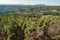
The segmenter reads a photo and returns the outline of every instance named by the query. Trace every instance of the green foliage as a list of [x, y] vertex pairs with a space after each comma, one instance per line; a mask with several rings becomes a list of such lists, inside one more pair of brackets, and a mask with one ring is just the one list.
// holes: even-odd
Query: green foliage
[[[59, 24], [60, 22], [60, 16], [47, 15], [41, 16], [38, 14], [22, 14], [24, 15], [18, 14], [8, 14], [4, 15], [0, 15], [0, 32], [3, 28], [6, 33], [7, 31], [8, 38], [7, 36], [8, 40], [10, 40], [10, 37], [14, 34], [17, 27], [17, 26], [21, 27], [21, 28], [23, 31], [25, 35], [25, 40], [28, 40], [28, 36], [29, 32], [32, 32], [39, 28], [47, 29], [49, 26], [50, 25], [55, 23]], [[57, 40], [58, 40], [58, 39], [57, 38]]]
[[59, 35], [52, 37], [53, 38], [51, 39], [60, 40], [60, 35]]

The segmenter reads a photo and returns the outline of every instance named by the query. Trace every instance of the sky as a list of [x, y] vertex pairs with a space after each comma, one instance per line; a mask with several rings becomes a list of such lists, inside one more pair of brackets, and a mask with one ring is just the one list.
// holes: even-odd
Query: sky
[[41, 4], [52, 5], [60, 5], [60, 0], [0, 0], [0, 4], [21, 4], [30, 5]]

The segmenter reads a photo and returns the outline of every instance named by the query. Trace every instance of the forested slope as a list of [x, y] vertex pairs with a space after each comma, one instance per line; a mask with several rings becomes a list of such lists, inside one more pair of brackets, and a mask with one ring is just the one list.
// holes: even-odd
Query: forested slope
[[60, 16], [56, 15], [42, 15], [42, 16], [39, 14], [6, 14], [4, 15], [0, 15], [0, 40], [60, 40]]

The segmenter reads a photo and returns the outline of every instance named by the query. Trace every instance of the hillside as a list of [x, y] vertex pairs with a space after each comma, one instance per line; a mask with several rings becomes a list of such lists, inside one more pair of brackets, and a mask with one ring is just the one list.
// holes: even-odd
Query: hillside
[[60, 16], [56, 15], [45, 15], [41, 16], [38, 14], [22, 14], [24, 15], [20, 14], [7, 14], [3, 15], [0, 15], [0, 40], [60, 40]]
[[[48, 15], [48, 14], [53, 14], [54, 15], [56, 14], [56, 15], [60, 15], [60, 6], [44, 6], [44, 4], [36, 4], [36, 5], [0, 5], [0, 14], [31, 14], [32, 13], [32, 14], [42, 14], [43, 15], [47, 14]], [[54, 11], [54, 10], [56, 10]], [[55, 12], [55, 11], [57, 11]]]
[[49, 6], [42, 4], [37, 4], [35, 5], [0, 5], [0, 40], [60, 40], [60, 6]]

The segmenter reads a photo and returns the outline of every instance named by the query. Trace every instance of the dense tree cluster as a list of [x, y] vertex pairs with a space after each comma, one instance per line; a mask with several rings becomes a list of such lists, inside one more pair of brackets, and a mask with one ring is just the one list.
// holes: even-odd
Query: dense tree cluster
[[39, 14], [3, 14], [5, 15], [0, 15], [0, 40], [60, 40], [60, 35], [59, 37], [60, 33], [60, 16], [56, 15], [42, 15], [42, 16]]

